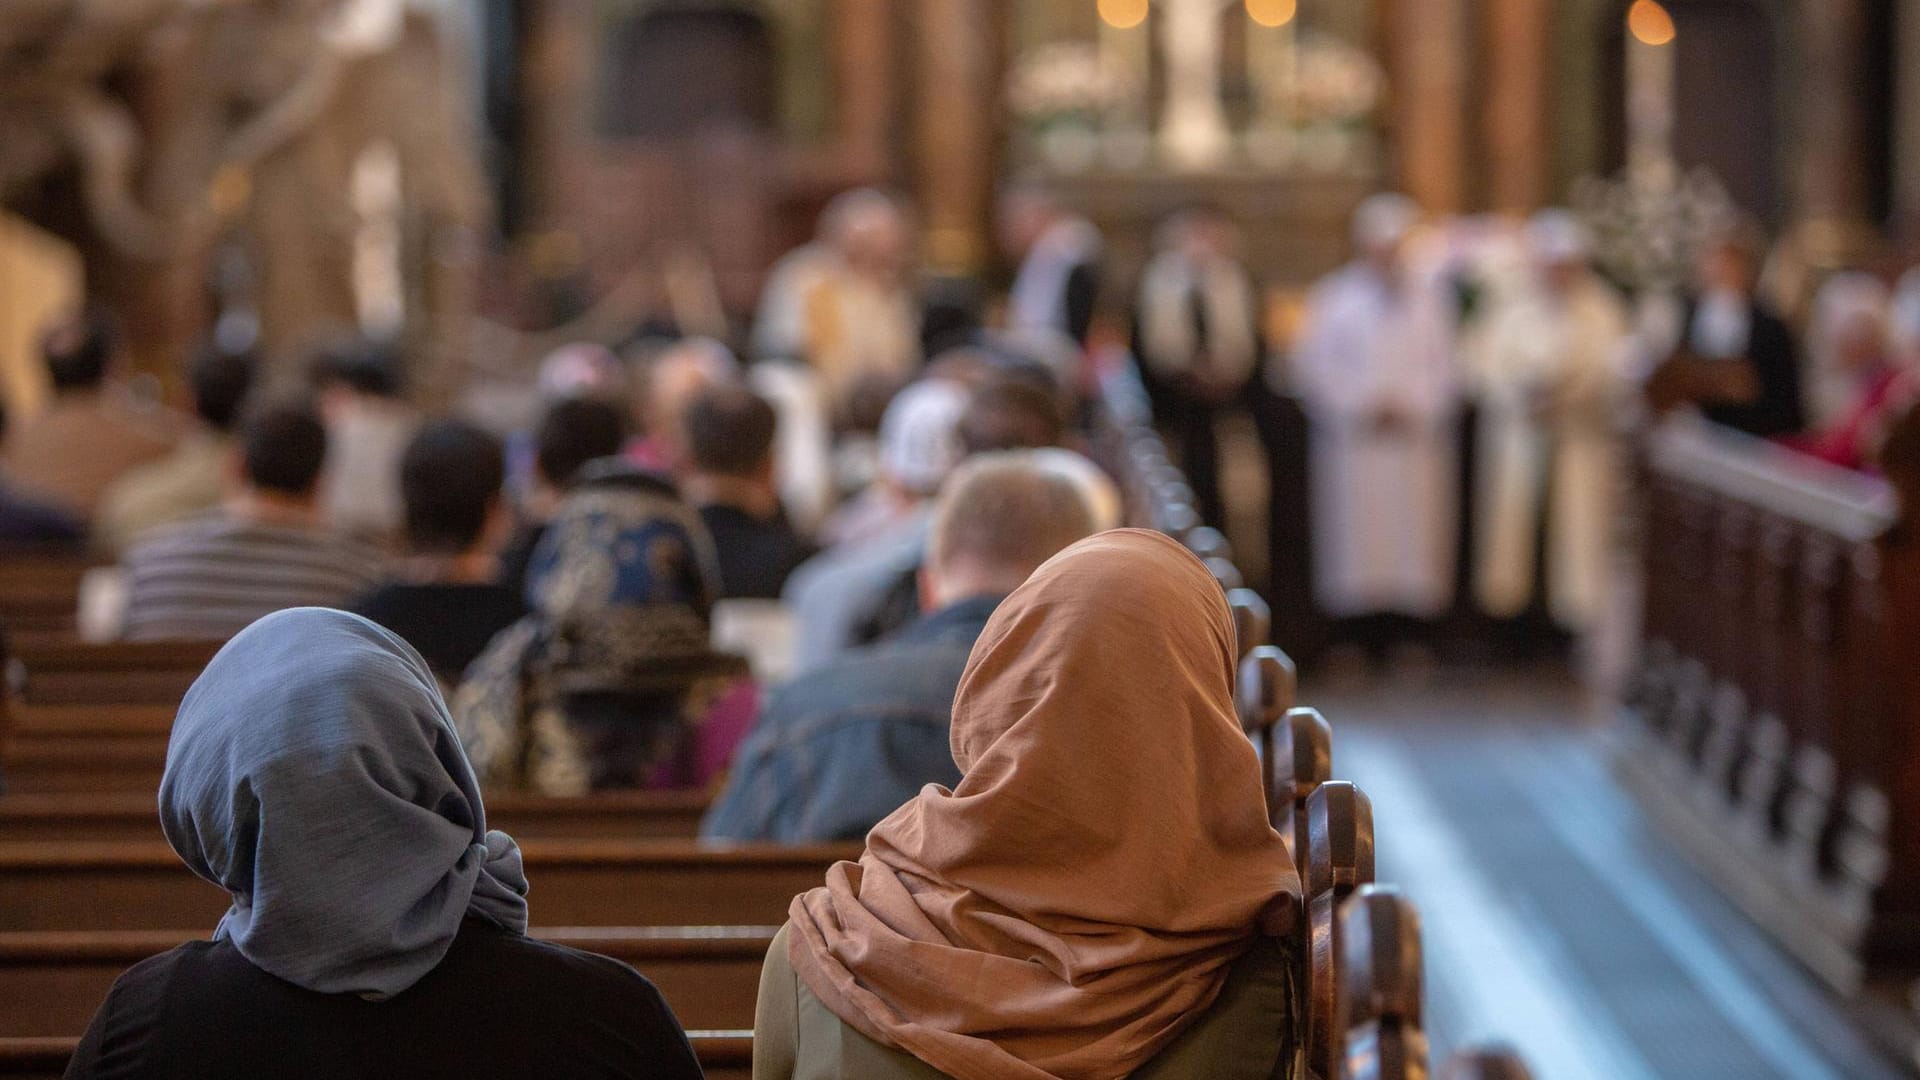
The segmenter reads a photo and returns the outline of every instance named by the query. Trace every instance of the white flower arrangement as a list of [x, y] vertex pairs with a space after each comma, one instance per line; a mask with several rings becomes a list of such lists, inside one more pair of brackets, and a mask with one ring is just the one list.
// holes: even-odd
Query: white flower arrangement
[[1030, 129], [1041, 130], [1064, 121], [1094, 125], [1102, 113], [1124, 102], [1133, 85], [1128, 73], [1104, 62], [1096, 45], [1089, 42], [1056, 42], [1026, 51], [1014, 65], [1009, 81], [1008, 102], [1016, 118]]
[[1657, 294], [1678, 291], [1688, 279], [1695, 247], [1707, 236], [1736, 219], [1737, 209], [1719, 181], [1706, 167], [1698, 167], [1675, 179], [1669, 174], [1652, 176], [1628, 170], [1616, 178], [1586, 177], [1574, 183], [1571, 204], [1593, 233], [1595, 260], [1607, 277], [1636, 294]]
[[1370, 122], [1383, 96], [1384, 74], [1379, 64], [1364, 51], [1329, 34], [1312, 33], [1302, 35], [1296, 47], [1291, 105], [1293, 122], [1300, 127], [1358, 127]]

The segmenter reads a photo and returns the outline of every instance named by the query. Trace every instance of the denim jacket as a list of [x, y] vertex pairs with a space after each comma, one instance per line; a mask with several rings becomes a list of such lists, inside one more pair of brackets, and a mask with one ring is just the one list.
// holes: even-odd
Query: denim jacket
[[870, 828], [932, 782], [951, 787], [961, 779], [949, 746], [950, 713], [957, 686], [975, 641], [1002, 596], [965, 599], [927, 615], [878, 644], [854, 651], [771, 692], [753, 731], [742, 744], [727, 786], [702, 825], [702, 839], [804, 843], [863, 839]]

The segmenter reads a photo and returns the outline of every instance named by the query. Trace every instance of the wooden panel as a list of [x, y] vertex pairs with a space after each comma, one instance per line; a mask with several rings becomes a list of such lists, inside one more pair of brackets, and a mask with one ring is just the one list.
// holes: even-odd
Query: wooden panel
[[[490, 795], [486, 800], [489, 826], [505, 831], [519, 839], [692, 839], [710, 802], [704, 792], [663, 792], [611, 792], [568, 798], [510, 794]], [[151, 790], [140, 792], [21, 794], [0, 796], [0, 841], [138, 841], [159, 839], [155, 793]]]
[[[785, 848], [766, 846], [706, 847], [673, 842], [547, 841], [530, 843], [524, 849], [532, 919], [543, 925], [693, 925], [705, 923], [759, 925], [783, 923], [792, 897], [821, 883], [826, 867], [836, 860], [858, 858], [860, 848], [844, 845]], [[170, 929], [214, 926], [229, 904], [227, 894], [192, 875], [164, 844], [108, 843], [43, 844], [0, 842], [0, 930]]]
[[[78, 1038], [0, 1038], [0, 1078], [7, 1080], [60, 1080], [77, 1045]], [[750, 1080], [752, 1041], [750, 1030], [732, 1031], [695, 1031], [689, 1033], [692, 1046], [708, 1080]]]
[[[691, 926], [687, 927], [535, 928], [534, 937], [624, 961], [654, 982], [685, 1027], [692, 1029], [751, 1028], [760, 971], [777, 926]], [[0, 1014], [0, 1037], [79, 1035], [120, 973], [132, 965], [205, 934], [182, 930], [0, 933], [0, 998], [10, 1003]]]

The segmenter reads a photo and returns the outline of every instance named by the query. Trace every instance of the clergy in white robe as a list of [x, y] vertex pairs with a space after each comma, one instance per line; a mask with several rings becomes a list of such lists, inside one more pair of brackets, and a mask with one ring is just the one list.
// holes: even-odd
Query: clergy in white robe
[[815, 369], [829, 402], [840, 403], [860, 380], [873, 375], [904, 382], [920, 365], [919, 308], [910, 273], [914, 245], [912, 225], [905, 207], [892, 194], [864, 187], [838, 195], [821, 215], [817, 239], [782, 258], [773, 268], [763, 291], [753, 334], [754, 350], [759, 357], [803, 360]]
[[1618, 421], [1630, 391], [1625, 372], [1630, 346], [1628, 313], [1619, 294], [1589, 268], [1590, 244], [1583, 226], [1563, 210], [1538, 214], [1527, 231], [1535, 271], [1504, 295], [1493, 297], [1484, 333], [1465, 357], [1470, 390], [1478, 406], [1474, 520], [1474, 590], [1479, 608], [1496, 618], [1518, 617], [1533, 603], [1541, 575], [1536, 555], [1545, 547], [1546, 607], [1558, 625], [1577, 632], [1590, 628], [1605, 602], [1622, 465]]
[[1443, 612], [1451, 599], [1457, 519], [1457, 391], [1452, 340], [1454, 318], [1440, 283], [1408, 266], [1401, 249], [1418, 219], [1417, 207], [1400, 195], [1381, 195], [1364, 202], [1354, 221], [1358, 259], [1319, 284], [1312, 292], [1291, 361], [1291, 382], [1309, 418], [1315, 594], [1323, 613], [1336, 617], [1389, 614], [1431, 618]]

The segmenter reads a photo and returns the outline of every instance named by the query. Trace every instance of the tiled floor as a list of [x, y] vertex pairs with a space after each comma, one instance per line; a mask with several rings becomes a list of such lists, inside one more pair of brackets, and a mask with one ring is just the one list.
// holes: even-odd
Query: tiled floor
[[1334, 775], [1357, 782], [1372, 797], [1379, 837], [1379, 877], [1406, 890], [1422, 908], [1429, 969], [1430, 1032], [1437, 1057], [1466, 1042], [1504, 1041], [1521, 1048], [1543, 1080], [1768, 1080], [1877, 1080], [1905, 1075], [1870, 1048], [1823, 989], [1778, 952], [1653, 833], [1609, 775], [1600, 711], [1563, 677], [1551, 672], [1502, 673], [1430, 670], [1387, 677], [1308, 680], [1301, 701], [1319, 707], [1334, 725]]

